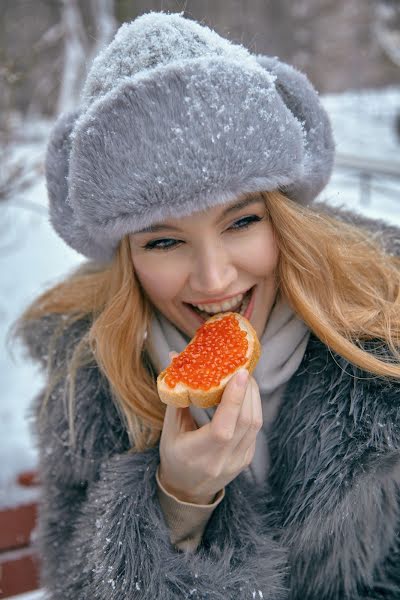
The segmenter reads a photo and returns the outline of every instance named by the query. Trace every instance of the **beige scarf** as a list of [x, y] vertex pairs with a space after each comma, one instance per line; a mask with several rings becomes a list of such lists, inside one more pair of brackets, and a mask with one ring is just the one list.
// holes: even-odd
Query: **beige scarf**
[[[265, 329], [260, 341], [262, 348], [261, 356], [253, 375], [259, 386], [262, 403], [264, 427], [257, 435], [256, 450], [252, 463], [246, 473], [255, 483], [262, 484], [266, 479], [269, 468], [268, 433], [278, 411], [286, 384], [298, 368], [304, 355], [310, 333], [306, 325], [298, 318], [285, 300], [278, 296], [272, 309]], [[152, 321], [149, 337], [150, 358], [154, 367], [158, 373], [170, 364], [169, 353], [172, 349], [179, 353], [184, 349], [190, 340], [187, 336], [180, 331], [159, 311], [155, 311]], [[215, 411], [215, 407], [203, 409], [190, 405], [190, 410], [193, 417], [199, 427], [210, 421]]]

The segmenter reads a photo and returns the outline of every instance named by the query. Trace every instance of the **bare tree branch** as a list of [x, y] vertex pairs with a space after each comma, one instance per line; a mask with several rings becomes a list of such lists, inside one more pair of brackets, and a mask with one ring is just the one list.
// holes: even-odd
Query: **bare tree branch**
[[96, 42], [92, 49], [92, 57], [96, 56], [99, 51], [111, 40], [118, 26], [114, 14], [114, 0], [91, 0], [91, 11], [93, 20], [95, 24], [96, 38]]
[[91, 39], [84, 25], [83, 17], [77, 0], [63, 0], [62, 11], [62, 27], [64, 38], [64, 60], [60, 92], [58, 102], [58, 112], [64, 112], [75, 108], [82, 85], [83, 79], [86, 73], [87, 67], [92, 61], [95, 55], [109, 42], [117, 27], [117, 23], [114, 14], [114, 0], [90, 0], [91, 18], [94, 24], [93, 28], [95, 32], [94, 43]]
[[57, 109], [59, 113], [73, 109], [77, 100], [83, 75], [83, 68], [85, 64], [85, 58], [88, 54], [88, 42], [77, 0], [63, 0], [62, 15], [62, 24], [64, 35], [64, 59], [60, 90]]
[[394, 2], [390, 0], [377, 1], [375, 8], [375, 19], [373, 29], [377, 40], [386, 55], [395, 65], [400, 66], [400, 6], [398, 2]]

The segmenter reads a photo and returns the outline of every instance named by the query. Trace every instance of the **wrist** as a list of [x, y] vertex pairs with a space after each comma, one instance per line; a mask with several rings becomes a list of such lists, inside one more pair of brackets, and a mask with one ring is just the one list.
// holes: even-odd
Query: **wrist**
[[158, 478], [159, 482], [166, 492], [171, 495], [175, 497], [178, 501], [194, 504], [205, 505], [210, 504], [214, 501], [216, 494], [191, 494], [177, 488], [173, 486], [166, 482], [161, 473], [161, 469], [159, 467], [158, 474]]

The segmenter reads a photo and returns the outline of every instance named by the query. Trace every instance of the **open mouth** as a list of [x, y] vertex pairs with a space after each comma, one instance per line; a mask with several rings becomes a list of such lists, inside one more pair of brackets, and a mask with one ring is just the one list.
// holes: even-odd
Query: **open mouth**
[[247, 309], [251, 299], [253, 291], [255, 286], [251, 287], [244, 295], [243, 299], [238, 305], [228, 309], [225, 311], [218, 311], [214, 313], [204, 311], [193, 305], [189, 303], [184, 303], [192, 310], [205, 321], [215, 314], [226, 312], [237, 312], [244, 316]]

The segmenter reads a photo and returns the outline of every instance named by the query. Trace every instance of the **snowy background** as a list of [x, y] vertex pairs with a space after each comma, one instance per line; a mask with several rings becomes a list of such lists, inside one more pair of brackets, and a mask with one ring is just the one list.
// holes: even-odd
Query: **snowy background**
[[[0, 459], [2, 467], [0, 471], [0, 506], [12, 505], [21, 493], [32, 494], [28, 489], [23, 491], [14, 484], [15, 475], [22, 470], [34, 468], [36, 463], [36, 452], [29, 431], [28, 407], [32, 398], [43, 386], [43, 376], [34, 365], [24, 359], [20, 348], [6, 343], [6, 337], [10, 326], [27, 304], [41, 292], [61, 279], [83, 259], [61, 241], [49, 225], [46, 207], [47, 199], [43, 173], [30, 188], [13, 198], [3, 211], [1, 224], [0, 283], [0, 374], [2, 385], [0, 412]], [[334, 204], [344, 204], [369, 216], [379, 218], [400, 226], [400, 147], [394, 126], [396, 115], [400, 108], [400, 87], [390, 87], [379, 91], [366, 91], [323, 96], [323, 101], [332, 119], [339, 158], [344, 157], [349, 164], [358, 163], [357, 169], [337, 167], [328, 186], [320, 197]], [[19, 142], [13, 151], [25, 160], [42, 163], [47, 136], [51, 123], [43, 120], [32, 119], [17, 126], [19, 131]], [[372, 177], [368, 194], [360, 176], [360, 163], [367, 164], [366, 170], [377, 169]], [[388, 170], [389, 175], [379, 174]]]

